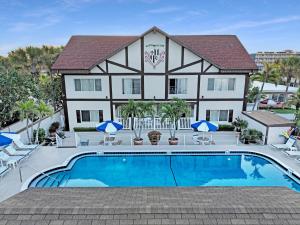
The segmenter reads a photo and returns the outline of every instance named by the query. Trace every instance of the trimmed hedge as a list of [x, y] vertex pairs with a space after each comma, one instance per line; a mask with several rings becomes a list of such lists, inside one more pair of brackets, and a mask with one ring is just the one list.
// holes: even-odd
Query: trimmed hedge
[[93, 132], [97, 131], [95, 127], [74, 127], [74, 131], [77, 132]]
[[218, 131], [234, 131], [234, 126], [227, 124], [221, 124], [220, 126], [219, 124], [219, 128]]

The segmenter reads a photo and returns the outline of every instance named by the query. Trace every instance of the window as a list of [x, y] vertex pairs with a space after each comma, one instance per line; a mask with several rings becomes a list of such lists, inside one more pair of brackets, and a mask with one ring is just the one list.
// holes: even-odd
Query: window
[[208, 121], [225, 122], [232, 122], [233, 120], [233, 110], [206, 110], [206, 120]]
[[77, 123], [86, 122], [103, 122], [103, 110], [76, 110]]
[[175, 79], [171, 78], [173, 79], [169, 79], [169, 94], [187, 94], [187, 78], [173, 78]]
[[125, 78], [127, 79], [122, 79], [122, 93], [125, 94], [140, 94], [141, 92], [141, 80], [139, 79], [131, 79]]
[[75, 79], [75, 91], [102, 91], [101, 79]]
[[208, 78], [208, 82], [207, 89], [209, 91], [234, 91], [235, 89], [235, 78]]

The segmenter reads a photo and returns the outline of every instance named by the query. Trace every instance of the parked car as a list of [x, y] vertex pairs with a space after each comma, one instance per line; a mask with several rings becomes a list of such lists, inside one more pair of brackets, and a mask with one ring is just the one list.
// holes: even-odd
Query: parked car
[[284, 108], [284, 103], [282, 102], [277, 102], [271, 99], [267, 99], [260, 101], [259, 108], [263, 109], [266, 108]]

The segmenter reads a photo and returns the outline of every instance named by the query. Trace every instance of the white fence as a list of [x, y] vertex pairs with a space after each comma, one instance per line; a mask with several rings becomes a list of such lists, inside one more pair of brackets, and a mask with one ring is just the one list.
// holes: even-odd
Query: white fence
[[[142, 119], [134, 118], [133, 120], [134, 126], [132, 127], [137, 128], [138, 128], [140, 123], [140, 125], [144, 128], [142, 129], [161, 130], [169, 129], [169, 126], [174, 127], [174, 125], [172, 122], [171, 124], [169, 119], [167, 119], [164, 121], [163, 122], [161, 118], [146, 118]], [[188, 117], [186, 118], [180, 118], [180, 120], [178, 122], [178, 129], [182, 130], [191, 129], [191, 124], [193, 120], [193, 118]], [[116, 118], [116, 120], [123, 124], [124, 129], [128, 129], [127, 130], [131, 129], [131, 126], [132, 120], [129, 118], [126, 120], [122, 118]]]

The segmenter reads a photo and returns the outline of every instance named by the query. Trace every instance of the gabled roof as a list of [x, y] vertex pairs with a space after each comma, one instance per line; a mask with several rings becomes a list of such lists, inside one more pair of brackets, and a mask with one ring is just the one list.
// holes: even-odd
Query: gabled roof
[[72, 36], [65, 48], [51, 68], [54, 70], [90, 70], [92, 67], [110, 57], [125, 47], [136, 41], [141, 37], [153, 30], [156, 30], [166, 35], [172, 40], [182, 45], [200, 57], [201, 57], [213, 64], [222, 70], [255, 70], [257, 69], [256, 65], [237, 37], [233, 35], [168, 35], [162, 31], [155, 27], [154, 27], [140, 36]]

